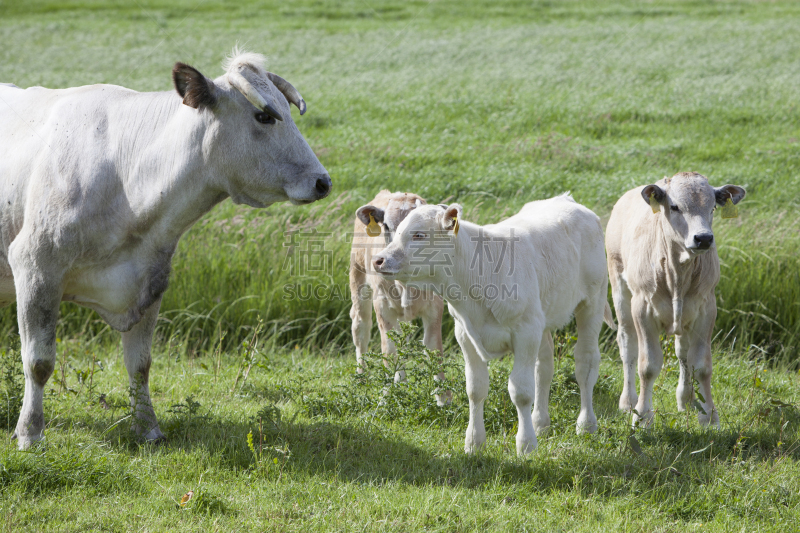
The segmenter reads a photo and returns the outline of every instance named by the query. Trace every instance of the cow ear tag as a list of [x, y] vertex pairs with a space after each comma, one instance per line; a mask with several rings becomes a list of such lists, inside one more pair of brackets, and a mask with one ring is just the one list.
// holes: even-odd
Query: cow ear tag
[[656, 199], [655, 198], [655, 193], [651, 193], [649, 197], [649, 203], [653, 213], [656, 214], [660, 211], [660, 206]]
[[455, 236], [457, 236], [459, 229], [459, 222], [458, 217], [454, 217], [454, 221], [453, 234]]
[[726, 219], [738, 218], [738, 207], [733, 203], [731, 198], [729, 197], [724, 205], [721, 209], [721, 218]]
[[381, 228], [375, 220], [371, 212], [369, 215], [370, 221], [367, 227], [367, 232], [368, 236], [373, 237], [378, 237], [381, 233]]

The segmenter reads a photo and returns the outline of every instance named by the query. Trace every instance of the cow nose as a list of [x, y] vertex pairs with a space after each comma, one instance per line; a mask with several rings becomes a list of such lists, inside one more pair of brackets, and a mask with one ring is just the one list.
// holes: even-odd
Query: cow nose
[[694, 240], [698, 247], [704, 249], [709, 248], [713, 242], [713, 238], [714, 238], [713, 234], [709, 233], [702, 234], [697, 234], [694, 236]]
[[377, 257], [373, 259], [373, 265], [375, 269], [375, 270], [379, 270], [381, 266], [382, 266], [384, 262], [384, 258], [380, 257]]
[[316, 190], [318, 195], [318, 199], [325, 198], [330, 193], [332, 186], [331, 180], [329, 176], [325, 175], [325, 176], [318, 178], [315, 185]]

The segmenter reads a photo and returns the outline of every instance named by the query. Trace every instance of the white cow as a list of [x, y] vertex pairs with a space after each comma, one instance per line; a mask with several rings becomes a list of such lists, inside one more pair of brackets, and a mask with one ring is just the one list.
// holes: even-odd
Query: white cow
[[[675, 348], [680, 366], [680, 376], [676, 394], [678, 409], [682, 411], [693, 402], [694, 395], [693, 378], [698, 381], [704, 401], [697, 418], [701, 424], [719, 426], [719, 417], [711, 396], [712, 361], [710, 344], [716, 315], [715, 288], [720, 278], [720, 268], [712, 227], [713, 213], [717, 205], [736, 204], [745, 196], [745, 190], [735, 184], [712, 188], [705, 176], [692, 172], [684, 172], [650, 185], [627, 191], [615, 205], [608, 223], [606, 244], [611, 287], [619, 328], [617, 336], [624, 373], [624, 382], [619, 404], [620, 409], [633, 411], [633, 423], [650, 424], [653, 418], [652, 404], [653, 386], [664, 362], [660, 342], [660, 332], [675, 336]], [[637, 400], [634, 368], [638, 360], [640, 395]]]
[[[433, 292], [406, 287], [402, 282], [386, 280], [372, 271], [371, 262], [373, 254], [388, 246], [398, 226], [414, 208], [427, 204], [425, 200], [412, 193], [393, 193], [383, 189], [370, 203], [357, 209], [354, 229], [349, 278], [352, 306], [350, 314], [352, 321], [352, 333], [355, 346], [359, 373], [363, 372], [363, 354], [367, 352], [372, 328], [372, 311], [374, 307], [380, 333], [382, 353], [388, 355], [396, 354], [396, 347], [386, 334], [397, 327], [399, 321], [410, 321], [421, 316], [424, 329], [423, 341], [426, 347], [435, 351], [442, 352], [441, 324], [444, 304], [441, 297]], [[448, 391], [436, 397], [438, 405], [444, 405], [452, 396]], [[394, 381], [405, 381], [405, 371], [399, 370]], [[370, 236], [367, 229], [371, 223], [378, 234]], [[440, 374], [435, 379], [443, 380], [444, 376]]]
[[465, 449], [468, 454], [481, 447], [486, 439], [483, 417], [483, 405], [489, 386], [488, 362], [513, 352], [514, 366], [509, 378], [509, 393], [518, 413], [517, 453], [525, 455], [537, 447], [536, 432], [549, 427], [548, 397], [553, 374], [553, 343], [551, 331], [565, 325], [574, 313], [577, 322], [578, 339], [575, 351], [576, 375], [581, 392], [581, 409], [577, 424], [578, 432], [594, 432], [598, 426], [592, 404], [592, 392], [597, 379], [600, 356], [598, 338], [602, 322], [613, 323], [606, 298], [607, 286], [602, 228], [597, 216], [565, 194], [552, 199], [528, 203], [518, 214], [497, 224], [481, 226], [461, 220], [461, 205], [418, 207], [401, 223], [390, 245], [372, 259], [374, 269], [388, 278], [401, 280], [412, 286], [429, 287], [443, 295], [455, 320], [456, 336], [465, 358], [466, 382], [470, 408], [470, 420], [465, 439]]
[[135, 418], [134, 431], [148, 442], [163, 439], [149, 396], [150, 349], [161, 298], [167, 287], [172, 257], [181, 234], [224, 198], [259, 208], [284, 200], [304, 205], [328, 196], [332, 186], [329, 176], [291, 119], [289, 102], [305, 112], [305, 103], [294, 87], [280, 77], [264, 70], [264, 56], [234, 51], [222, 76], [212, 81], [187, 64], [175, 63], [172, 75], [177, 92], [141, 93], [114, 85], [95, 85], [57, 90], [35, 87], [23, 90], [7, 83], [0, 86], [0, 304], [17, 301], [25, 380], [24, 400], [15, 435], [22, 450], [44, 437], [43, 390], [56, 362], [55, 330], [61, 301], [71, 301], [96, 310], [109, 325], [122, 332], [125, 364], [129, 374]]

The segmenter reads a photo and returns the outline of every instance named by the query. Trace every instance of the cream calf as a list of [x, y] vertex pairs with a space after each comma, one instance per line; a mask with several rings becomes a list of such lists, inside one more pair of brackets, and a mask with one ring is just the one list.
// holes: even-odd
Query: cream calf
[[[634, 410], [633, 421], [648, 425], [653, 419], [652, 402], [653, 386], [664, 362], [658, 335], [662, 332], [675, 336], [675, 348], [680, 364], [680, 377], [676, 395], [679, 411], [692, 403], [694, 396], [693, 379], [697, 379], [704, 400], [698, 418], [701, 424], [719, 426], [719, 417], [711, 395], [712, 360], [710, 343], [716, 315], [715, 289], [720, 277], [719, 259], [711, 226], [716, 205], [737, 204], [745, 195], [745, 190], [735, 184], [712, 188], [705, 176], [690, 172], [677, 174], [653, 184], [628, 191], [615, 205], [608, 223], [606, 241], [608, 268], [619, 328], [617, 337], [624, 370], [624, 386], [619, 405], [622, 410]], [[634, 366], [638, 358], [640, 397], [636, 397]]]
[[509, 393], [518, 413], [517, 453], [525, 455], [537, 447], [537, 432], [551, 425], [548, 409], [549, 390], [553, 375], [553, 345], [551, 331], [564, 326], [574, 314], [577, 322], [578, 339], [575, 351], [576, 375], [581, 392], [581, 408], [577, 423], [578, 432], [594, 432], [598, 426], [592, 405], [592, 392], [597, 379], [600, 355], [597, 339], [604, 319], [613, 324], [606, 297], [607, 287], [602, 228], [597, 216], [567, 195], [552, 199], [529, 203], [517, 215], [497, 224], [481, 226], [461, 220], [462, 206], [421, 206], [412, 211], [400, 225], [390, 245], [372, 258], [373, 268], [388, 280], [400, 280], [411, 286], [435, 290], [444, 296], [455, 319], [456, 336], [464, 355], [470, 418], [465, 440], [465, 452], [470, 453], [480, 448], [486, 439], [482, 408], [489, 388], [488, 362], [513, 352], [514, 366], [509, 378]]
[[[381, 339], [381, 348], [384, 355], [391, 356], [396, 353], [396, 348], [387, 333], [396, 328], [399, 321], [411, 321], [418, 317], [422, 319], [424, 331], [423, 342], [427, 348], [442, 353], [441, 327], [443, 310], [443, 299], [433, 292], [406, 287], [402, 282], [388, 280], [376, 274], [371, 267], [371, 260], [374, 253], [382, 249], [390, 243], [393, 235], [399, 225], [413, 209], [426, 204], [425, 200], [412, 193], [393, 193], [384, 189], [370, 203], [358, 209], [354, 227], [350, 272], [352, 334], [355, 346], [359, 373], [363, 372], [363, 354], [367, 352], [372, 328], [372, 312], [374, 307]], [[439, 406], [450, 401], [451, 391], [436, 396]], [[396, 382], [405, 380], [405, 370], [399, 370], [394, 377]], [[441, 381], [445, 378], [441, 374], [436, 378]], [[387, 367], [391, 364], [386, 360]]]

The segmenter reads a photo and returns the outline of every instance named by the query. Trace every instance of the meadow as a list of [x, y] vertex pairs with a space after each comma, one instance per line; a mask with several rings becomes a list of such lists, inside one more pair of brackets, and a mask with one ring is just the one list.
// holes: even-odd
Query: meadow
[[[157, 332], [151, 389], [169, 444], [140, 447], [128, 432], [127, 386], [119, 338], [90, 311], [64, 303], [59, 328], [59, 362], [45, 401], [47, 445], [26, 454], [0, 443], [0, 522], [7, 531], [245, 530], [498, 531], [792, 531], [800, 522], [800, 354], [800, 235], [796, 188], [800, 185], [800, 5], [787, 1], [365, 1], [223, 1], [0, 1], [0, 82], [57, 87], [109, 82], [143, 91], [172, 90], [170, 72], [174, 61], [190, 63], [211, 78], [221, 74], [220, 62], [236, 43], [269, 56], [269, 68], [295, 84], [309, 105], [307, 114], [294, 120], [334, 179], [332, 196], [308, 207], [277, 205], [258, 211], [225, 201], [190, 230], [180, 243]], [[688, 169], [707, 175], [713, 184], [735, 183], [748, 189], [737, 219], [715, 221], [723, 277], [717, 291], [714, 389], [723, 429], [707, 431], [675, 407], [676, 362], [669, 357], [657, 389], [658, 422], [650, 431], [632, 430], [616, 408], [622, 373], [614, 337], [604, 329], [601, 377], [595, 392], [600, 431], [591, 437], [573, 434], [578, 405], [570, 357], [571, 328], [560, 333], [552, 401], [553, 429], [530, 458], [514, 457], [515, 415], [504, 386], [511, 362], [493, 365], [487, 424], [489, 446], [475, 458], [462, 453], [466, 411], [462, 365], [449, 317], [445, 324], [449, 382], [456, 394], [452, 406], [436, 410], [424, 353], [410, 348], [422, 371], [407, 386], [389, 389], [394, 402], [382, 403], [384, 381], [377, 367], [367, 380], [354, 376], [347, 281], [352, 214], [383, 188], [416, 192], [434, 202], [460, 202], [469, 220], [490, 222], [512, 213], [528, 201], [569, 191], [606, 221], [616, 198], [630, 188]], [[15, 306], [0, 309], [0, 421], [11, 431], [21, 383]], [[301, 253], [320, 245], [312, 263]]]

